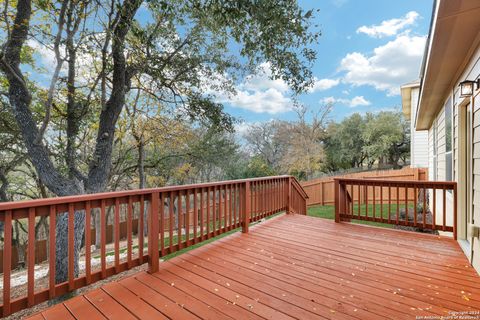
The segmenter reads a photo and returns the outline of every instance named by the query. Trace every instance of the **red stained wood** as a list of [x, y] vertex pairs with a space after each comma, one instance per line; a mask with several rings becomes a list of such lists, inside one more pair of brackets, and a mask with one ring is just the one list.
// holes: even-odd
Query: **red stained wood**
[[83, 296], [78, 296], [71, 299], [63, 303], [63, 304], [74, 317], [78, 320], [99, 320], [108, 319], [97, 309]]
[[56, 315], [58, 320], [73, 314], [76, 319], [91, 313], [93, 319], [99, 314], [110, 319], [132, 319], [132, 314], [141, 319], [167, 318], [176, 319], [325, 319], [411, 319], [417, 316], [440, 316], [449, 311], [472, 311], [480, 309], [480, 278], [469, 264], [457, 243], [451, 238], [330, 221], [301, 215], [284, 215], [253, 226], [247, 234], [239, 233], [220, 239], [160, 264], [158, 272], [151, 274], [141, 272], [129, 278], [108, 284], [103, 287], [42, 312], [43, 317]]
[[104, 291], [99, 288], [84, 295], [86, 299], [107, 318], [112, 320], [117, 319], [133, 320], [136, 319], [129, 311]]
[[115, 199], [114, 218], [114, 243], [115, 241], [114, 248], [115, 269], [118, 274], [120, 260], [119, 255], [120, 257], [120, 211], [119, 198]]
[[34, 290], [35, 284], [34, 286], [35, 281], [34, 276], [35, 254], [35, 208], [29, 208], [28, 227], [28, 248], [27, 257], [28, 261], [27, 263], [28, 283], [27, 287], [28, 293], [28, 305], [30, 306], [34, 305]]
[[4, 232], [4, 246], [3, 269], [4, 272], [3, 277], [3, 302], [4, 306], [3, 311], [3, 316], [6, 316], [10, 314], [10, 287], [11, 263], [12, 255], [11, 251], [12, 245], [12, 211], [5, 211]]
[[65, 320], [75, 320], [75, 319], [65, 306], [63, 304], [59, 304], [43, 312], [42, 313], [43, 316], [45, 320], [56, 320], [60, 319]]
[[[5, 267], [5, 273], [9, 280], [4, 280], [4, 297], [5, 305], [0, 305], [0, 313], [6, 315], [64, 294], [144, 263], [148, 260], [150, 272], [157, 272], [159, 257], [176, 251], [205, 239], [228, 231], [243, 224], [244, 230], [248, 230], [248, 224], [277, 213], [281, 208], [290, 207], [293, 213], [305, 213], [306, 195], [293, 177], [282, 176], [195, 185], [86, 195], [16, 203], [0, 204], [0, 220], [8, 224], [10, 211], [10, 220], [28, 218], [30, 224], [27, 251], [27, 287], [26, 294], [10, 303], [9, 268]], [[35, 292], [34, 265], [35, 254], [34, 223], [38, 216], [49, 216], [50, 226], [49, 246], [56, 247], [55, 224], [58, 212], [66, 212], [68, 223], [67, 231], [68, 255], [68, 282], [55, 285], [55, 250], [51, 250], [49, 256], [50, 271], [48, 287]], [[75, 277], [74, 268], [75, 212], [86, 211], [85, 223], [87, 231], [91, 231], [91, 210], [99, 210], [100, 218], [100, 270], [91, 270], [91, 253], [90, 248], [93, 238], [92, 232], [85, 232], [85, 274]], [[126, 210], [127, 261], [120, 262], [120, 221], [120, 209], [122, 205]], [[133, 218], [134, 208], [140, 208], [138, 232], [139, 242], [139, 255], [133, 258], [132, 237], [135, 227]], [[143, 239], [145, 218], [142, 213], [145, 209], [145, 200], [150, 202], [150, 214], [147, 220], [149, 227], [149, 239], [148, 254], [143, 254]], [[106, 265], [107, 243], [113, 240], [114, 265]], [[107, 221], [106, 216], [107, 208], [113, 210], [113, 238], [107, 230]], [[191, 196], [192, 192], [194, 197], [194, 239], [190, 238], [191, 216]], [[165, 227], [164, 211], [164, 201], [167, 196], [170, 203], [169, 212], [165, 212], [169, 225]], [[164, 229], [170, 236], [168, 247], [164, 247]], [[173, 243], [173, 228], [177, 229], [179, 241]], [[4, 253], [4, 262], [9, 263], [9, 253], [7, 248]], [[174, 214], [178, 214], [178, 225], [174, 227], [175, 219]], [[180, 240], [185, 229], [187, 241]], [[287, 199], [284, 191], [287, 186], [290, 191]], [[161, 248], [158, 248], [159, 232], [161, 236]], [[7, 245], [9, 236], [7, 231], [4, 237]], [[198, 189], [201, 193], [200, 199], [196, 198]], [[253, 212], [255, 203], [258, 210]], [[199, 223], [201, 230], [196, 230]], [[159, 220], [158, 211], [162, 214]], [[197, 201], [201, 202], [199, 209]], [[245, 186], [251, 184], [253, 188]]]
[[[85, 230], [87, 230], [87, 232], [85, 232], [85, 245], [86, 243], [85, 251], [86, 249], [85, 258], [85, 265], [86, 283], [89, 284], [91, 283], [91, 231], [90, 233], [91, 227], [91, 206], [89, 201], [87, 201], [85, 205], [86, 210], [86, 219]], [[49, 247], [53, 249], [54, 246]]]
[[132, 266], [132, 235], [133, 229], [132, 225], [133, 213], [133, 201], [131, 196], [128, 197], [127, 219], [127, 262], [129, 270]]
[[106, 278], [106, 215], [105, 204], [105, 200], [102, 200], [101, 203], [100, 221], [101, 233], [101, 272], [102, 278]]

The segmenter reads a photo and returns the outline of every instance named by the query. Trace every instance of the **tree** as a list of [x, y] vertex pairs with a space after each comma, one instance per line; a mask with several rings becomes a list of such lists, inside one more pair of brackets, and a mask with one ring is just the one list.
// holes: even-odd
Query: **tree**
[[361, 167], [366, 159], [366, 155], [364, 151], [364, 145], [363, 134], [365, 126], [365, 120], [360, 114], [356, 113], [342, 120], [338, 125], [333, 124], [328, 127], [328, 133], [326, 139], [326, 150], [328, 162], [327, 168], [335, 170]]
[[275, 120], [265, 122], [250, 125], [244, 137], [247, 142], [248, 148], [250, 152], [261, 157], [266, 164], [270, 167], [279, 169], [281, 160], [286, 149], [289, 143], [290, 136], [285, 134], [285, 128], [288, 124], [286, 122]]
[[[107, 189], [112, 175], [115, 137], [118, 123], [129, 95], [135, 87], [185, 117], [222, 127], [231, 127], [231, 118], [223, 112], [222, 106], [216, 103], [200, 89], [206, 80], [229, 71], [232, 76], [254, 70], [256, 65], [264, 61], [270, 62], [273, 77], [285, 80], [295, 92], [300, 92], [312, 83], [310, 68], [316, 54], [307, 45], [317, 40], [318, 34], [310, 32], [312, 12], [303, 12], [296, 2], [275, 0], [257, 1], [150, 1], [146, 7], [153, 18], [145, 24], [134, 18], [143, 1], [139, 0], [89, 1], [68, 0], [60, 1], [43, 1], [19, 0], [6, 3], [2, 16], [7, 18], [2, 25], [6, 40], [1, 47], [0, 69], [7, 82], [9, 107], [21, 134], [26, 153], [43, 185], [52, 193], [59, 196], [99, 192]], [[21, 68], [22, 52], [29, 47], [28, 36], [51, 46], [57, 60], [45, 102], [32, 93], [38, 86]], [[56, 282], [67, 280], [67, 213], [57, 217]], [[84, 230], [85, 211], [76, 211], [75, 216], [75, 273], [78, 274], [78, 261]], [[78, 163], [77, 156], [83, 131], [92, 123], [96, 123], [91, 148], [84, 157], [86, 163]], [[53, 132], [59, 133], [65, 143], [59, 146], [62, 152], [52, 153], [48, 141], [52, 140]], [[237, 58], [228, 50], [231, 39], [239, 44], [242, 58]], [[52, 114], [54, 110], [66, 127], [52, 127]], [[232, 80], [228, 78], [220, 84], [231, 89]], [[67, 62], [66, 76], [61, 76], [62, 65]]]
[[316, 111], [311, 113], [311, 119], [307, 121], [306, 117], [308, 109], [303, 106], [296, 108], [297, 120], [289, 123], [283, 127], [283, 136], [288, 138], [289, 143], [282, 158], [282, 171], [296, 176], [301, 179], [311, 179], [314, 173], [320, 171], [325, 157], [323, 143], [325, 139], [328, 116], [333, 105], [329, 104], [321, 107]]
[[377, 114], [366, 114], [367, 121], [362, 137], [365, 143], [363, 149], [368, 159], [368, 166], [370, 167], [376, 162], [393, 164], [395, 167], [399, 167], [399, 161], [405, 154], [409, 152], [409, 127], [407, 123], [400, 112], [380, 112]]

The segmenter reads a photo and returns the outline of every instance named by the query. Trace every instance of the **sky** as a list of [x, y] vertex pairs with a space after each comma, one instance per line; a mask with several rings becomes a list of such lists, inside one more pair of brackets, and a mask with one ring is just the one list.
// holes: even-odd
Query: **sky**
[[[318, 25], [322, 34], [313, 48], [317, 53], [317, 59], [313, 67], [314, 84], [310, 91], [296, 98], [311, 111], [315, 112], [328, 103], [333, 103], [333, 109], [330, 115], [330, 119], [338, 121], [354, 113], [375, 112], [385, 110], [401, 110], [400, 86], [418, 78], [430, 22], [433, 0], [299, 0], [299, 4], [307, 11], [313, 9], [315, 21], [311, 25]], [[247, 77], [236, 84], [237, 95], [231, 96], [217, 92], [217, 101], [225, 105], [225, 111], [239, 120], [237, 131], [242, 132], [250, 124], [274, 119], [287, 120], [295, 120], [296, 114], [292, 109], [294, 105], [288, 85], [281, 80], [269, 80], [269, 62], [265, 62], [259, 67], [265, 71]], [[55, 66], [54, 54], [38, 42], [30, 41], [30, 45], [36, 47], [43, 65]], [[45, 75], [37, 75], [37, 80], [47, 86], [51, 76], [48, 71]], [[144, 8], [136, 15], [140, 21], [149, 19]], [[85, 58], [83, 70], [89, 70], [93, 62]]]
[[[433, 0], [309, 0], [299, 0], [300, 5], [306, 10], [320, 9], [315, 18], [322, 34], [314, 48], [317, 52], [317, 60], [312, 69], [315, 80], [315, 84], [309, 92], [298, 97], [299, 101], [313, 111], [330, 102], [334, 104], [331, 119], [338, 121], [356, 112], [362, 113], [386, 110], [401, 110], [400, 86], [418, 78], [430, 22]], [[236, 97], [223, 100], [227, 112], [243, 121], [238, 127], [245, 127], [249, 124], [273, 119], [292, 120], [297, 116], [292, 110], [291, 95], [287, 85], [280, 80], [273, 81], [268, 79], [268, 65], [264, 64], [265, 73], [250, 78], [238, 84]]]

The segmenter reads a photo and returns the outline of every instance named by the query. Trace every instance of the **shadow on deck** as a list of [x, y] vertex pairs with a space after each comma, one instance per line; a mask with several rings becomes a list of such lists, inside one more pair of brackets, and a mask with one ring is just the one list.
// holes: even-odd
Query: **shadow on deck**
[[183, 254], [160, 264], [160, 271], [152, 275], [143, 272], [58, 304], [35, 315], [29, 319], [200, 319], [310, 319], [323, 318], [346, 319], [411, 319], [419, 315], [448, 316], [451, 311], [480, 311], [480, 278], [468, 262], [456, 241], [444, 237], [342, 223], [300, 215], [283, 215], [252, 227], [248, 234], [237, 233]]

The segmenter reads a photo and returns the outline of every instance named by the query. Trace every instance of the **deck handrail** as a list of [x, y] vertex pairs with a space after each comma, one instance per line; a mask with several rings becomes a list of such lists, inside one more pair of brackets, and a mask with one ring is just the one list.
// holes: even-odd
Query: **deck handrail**
[[[453, 181], [421, 181], [399, 180], [360, 179], [350, 178], [335, 178], [335, 221], [363, 220], [425, 229], [452, 232], [455, 240], [457, 237], [457, 183]], [[451, 191], [452, 202], [451, 208], [452, 216], [447, 215], [447, 194]], [[442, 209], [441, 214], [437, 214], [438, 206]]]
[[[157, 272], [159, 268], [159, 258], [219, 235], [241, 227], [244, 233], [248, 232], [249, 224], [281, 212], [306, 214], [306, 193], [292, 176], [273, 176], [259, 178], [235, 180], [147, 189], [111, 192], [15, 202], [0, 203], [0, 221], [4, 222], [3, 279], [3, 303], [0, 307], [0, 314], [6, 316], [17, 311], [54, 298], [102, 279], [148, 262], [149, 273]], [[26, 290], [19, 295], [11, 297], [12, 230], [13, 220], [20, 220], [27, 230], [26, 267]], [[48, 244], [50, 248], [48, 256], [48, 278], [41, 289], [35, 287], [36, 250], [35, 225], [40, 216], [48, 219]], [[68, 275], [60, 284], [56, 276], [57, 249], [59, 245], [67, 248]], [[75, 261], [80, 260], [75, 247], [79, 240], [84, 242], [85, 267], [82, 272], [75, 269]], [[93, 225], [99, 229], [99, 249], [91, 250]], [[126, 224], [126, 239], [120, 239], [120, 221], [123, 217]], [[55, 227], [60, 218], [66, 220], [67, 227], [63, 231]], [[111, 242], [107, 241], [107, 225], [111, 225], [114, 231]], [[100, 260], [96, 266], [91, 263], [94, 253]], [[113, 256], [113, 261], [107, 263], [107, 256]], [[77, 227], [80, 220], [85, 226]], [[134, 222], [138, 231], [134, 234]], [[107, 244], [114, 244], [108, 249]]]

